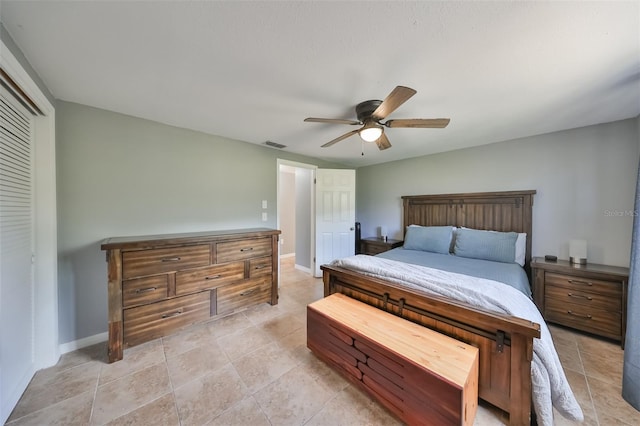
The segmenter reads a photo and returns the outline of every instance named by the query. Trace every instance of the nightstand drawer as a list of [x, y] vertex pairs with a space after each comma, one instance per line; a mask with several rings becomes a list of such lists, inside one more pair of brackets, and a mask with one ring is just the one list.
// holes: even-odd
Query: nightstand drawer
[[595, 279], [570, 275], [547, 272], [545, 278], [547, 285], [561, 286], [567, 289], [576, 291], [597, 293], [600, 295], [612, 298], [620, 298], [622, 294], [622, 283], [620, 282]]
[[551, 299], [546, 302], [544, 316], [548, 321], [561, 324], [588, 332], [613, 338], [619, 338], [621, 334], [621, 313], [598, 309], [578, 304], [565, 303]]
[[552, 301], [556, 304], [565, 305], [570, 304], [581, 305], [592, 308], [615, 312], [621, 311], [621, 300], [620, 296], [616, 296], [612, 297], [606, 294], [583, 291], [583, 286], [574, 286], [574, 288], [548, 284], [545, 288], [545, 297], [548, 304]]

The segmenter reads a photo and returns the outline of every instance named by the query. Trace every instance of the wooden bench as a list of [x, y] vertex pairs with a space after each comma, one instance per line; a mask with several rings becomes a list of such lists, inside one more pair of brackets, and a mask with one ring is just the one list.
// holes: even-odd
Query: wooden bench
[[349, 380], [366, 391], [402, 420], [411, 425], [472, 425], [476, 414], [478, 397], [478, 349], [474, 347], [370, 306], [340, 294], [334, 294], [309, 305], [307, 309], [307, 346], [321, 359], [343, 374]]

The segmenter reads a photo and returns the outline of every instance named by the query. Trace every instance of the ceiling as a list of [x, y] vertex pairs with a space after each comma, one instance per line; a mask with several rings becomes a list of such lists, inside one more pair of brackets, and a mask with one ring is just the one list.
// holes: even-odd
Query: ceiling
[[[56, 98], [257, 144], [270, 140], [287, 146], [284, 150], [356, 167], [640, 116], [640, 2], [556, 2], [254, 1], [116, 1], [0, 1], [0, 20]], [[387, 118], [452, 118], [446, 129], [385, 129], [393, 148], [382, 151], [354, 136], [325, 149], [319, 146], [354, 128], [349, 126], [302, 122], [307, 117], [355, 119], [355, 105], [364, 100], [383, 99], [397, 84], [412, 87], [418, 92]]]

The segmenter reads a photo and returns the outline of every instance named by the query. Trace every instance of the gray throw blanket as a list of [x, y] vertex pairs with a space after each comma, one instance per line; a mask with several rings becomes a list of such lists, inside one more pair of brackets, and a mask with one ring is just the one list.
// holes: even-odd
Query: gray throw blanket
[[531, 370], [533, 403], [539, 426], [553, 426], [553, 406], [566, 418], [577, 421], [583, 421], [583, 414], [568, 383], [553, 343], [549, 330], [535, 304], [521, 292], [507, 285], [494, 281], [386, 259], [363, 255], [357, 255], [333, 261], [332, 265], [356, 271], [374, 277], [380, 278], [431, 294], [450, 298], [477, 307], [522, 318], [540, 324], [541, 338], [533, 341], [533, 358]]

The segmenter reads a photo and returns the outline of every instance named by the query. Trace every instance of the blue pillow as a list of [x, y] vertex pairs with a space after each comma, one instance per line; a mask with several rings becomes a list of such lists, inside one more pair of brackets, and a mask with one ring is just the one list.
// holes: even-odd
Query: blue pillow
[[412, 225], [407, 228], [403, 247], [407, 249], [449, 254], [453, 228], [452, 226], [437, 226], [425, 227]]
[[506, 263], [515, 263], [515, 258], [517, 233], [513, 232], [505, 232], [487, 231], [464, 228], [461, 228], [456, 230], [456, 238], [454, 248], [454, 254], [461, 257], [481, 259]]

